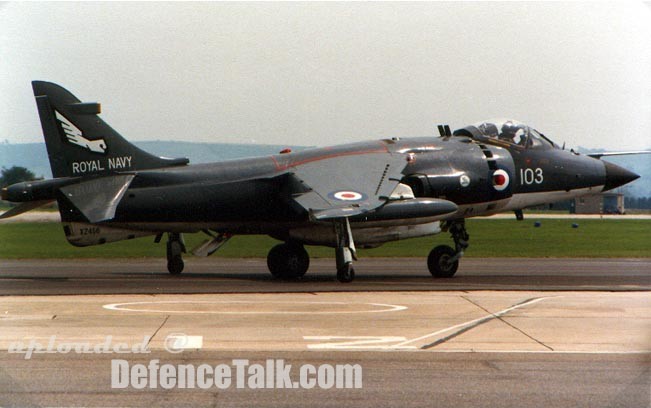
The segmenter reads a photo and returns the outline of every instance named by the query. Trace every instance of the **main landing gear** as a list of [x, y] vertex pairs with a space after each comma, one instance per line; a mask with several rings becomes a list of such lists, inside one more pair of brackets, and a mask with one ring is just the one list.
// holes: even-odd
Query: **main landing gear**
[[168, 233], [167, 250], [167, 267], [170, 274], [174, 275], [178, 275], [183, 271], [184, 267], [184, 262], [181, 254], [186, 252], [186, 248], [183, 239], [182, 235], [179, 233]]
[[274, 277], [284, 279], [296, 279], [305, 275], [309, 267], [309, 256], [302, 244], [293, 242], [287, 242], [273, 247], [268, 254], [267, 263], [269, 270]]
[[431, 274], [436, 278], [450, 278], [456, 273], [459, 264], [459, 260], [463, 255], [465, 250], [469, 245], [469, 236], [465, 228], [465, 219], [459, 219], [457, 220], [447, 221], [443, 226], [443, 231], [448, 230], [451, 234], [455, 244], [455, 249], [445, 245], [441, 245], [434, 248], [429, 254], [427, 262], [428, 268]]
[[[301, 243], [289, 241], [285, 243], [277, 245], [270, 250], [267, 259], [267, 263], [269, 270], [274, 277], [284, 279], [296, 279], [304, 276], [308, 269], [309, 265], [309, 255]], [[355, 273], [352, 263], [356, 258], [356, 251], [349, 222], [347, 218], [334, 220], [334, 230], [336, 238], [336, 244], [335, 248], [336, 254], [337, 279], [342, 283], [346, 283], [350, 282], [354, 279]]]

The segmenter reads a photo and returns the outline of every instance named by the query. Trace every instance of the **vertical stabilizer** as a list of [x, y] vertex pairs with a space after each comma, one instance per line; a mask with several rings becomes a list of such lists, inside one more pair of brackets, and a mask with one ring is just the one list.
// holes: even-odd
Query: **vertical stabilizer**
[[34, 81], [32, 83], [52, 171], [54, 178], [112, 174], [119, 172], [175, 166], [188, 164], [189, 160], [184, 158], [176, 159], [162, 158], [148, 153], [131, 144], [99, 117], [100, 107], [99, 103], [83, 103], [67, 90], [56, 84], [40, 81]]

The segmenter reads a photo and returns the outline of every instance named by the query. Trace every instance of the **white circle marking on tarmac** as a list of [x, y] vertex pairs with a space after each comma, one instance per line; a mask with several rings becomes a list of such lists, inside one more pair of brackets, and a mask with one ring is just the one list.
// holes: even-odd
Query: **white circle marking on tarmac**
[[[345, 314], [368, 313], [379, 313], [400, 311], [408, 309], [408, 306], [376, 303], [327, 302], [273, 301], [146, 301], [142, 302], [133, 302], [108, 304], [101, 306], [105, 309], [109, 310], [133, 312], [171, 313], [188, 314], [231, 314], [235, 315], [242, 314], [305, 314], [309, 315], [322, 314]], [[321, 311], [223, 311], [217, 310], [213, 311], [171, 310], [152, 309], [142, 308], [132, 308], [128, 306], [149, 305], [155, 305], [157, 304], [255, 304], [259, 305], [274, 304], [309, 305], [335, 305], [339, 306], [358, 305], [362, 306], [364, 305], [378, 307], [378, 309], [363, 310]]]

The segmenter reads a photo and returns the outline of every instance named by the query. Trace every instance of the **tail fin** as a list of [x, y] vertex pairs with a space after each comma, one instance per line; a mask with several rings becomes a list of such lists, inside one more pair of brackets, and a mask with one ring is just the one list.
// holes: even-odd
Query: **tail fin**
[[149, 154], [130, 143], [97, 116], [100, 112], [100, 105], [96, 103], [83, 103], [63, 87], [49, 82], [33, 81], [32, 85], [38, 109], [49, 158], [52, 171], [54, 177], [63, 177], [108, 174], [123, 171], [130, 171], [184, 165], [188, 164], [189, 160], [185, 158], [173, 159], [159, 157]]

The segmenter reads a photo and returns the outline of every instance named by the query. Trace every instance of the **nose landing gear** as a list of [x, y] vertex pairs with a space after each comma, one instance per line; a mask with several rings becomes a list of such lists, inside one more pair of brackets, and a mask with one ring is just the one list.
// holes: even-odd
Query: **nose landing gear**
[[448, 221], [442, 226], [443, 230], [448, 230], [451, 234], [455, 244], [455, 249], [445, 245], [441, 245], [434, 248], [429, 254], [427, 262], [428, 268], [433, 277], [438, 278], [450, 278], [456, 273], [459, 264], [459, 260], [463, 255], [465, 250], [469, 245], [469, 236], [466, 230], [464, 218], [456, 220]]

